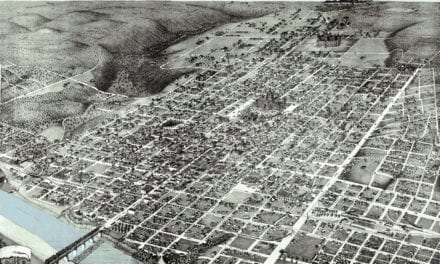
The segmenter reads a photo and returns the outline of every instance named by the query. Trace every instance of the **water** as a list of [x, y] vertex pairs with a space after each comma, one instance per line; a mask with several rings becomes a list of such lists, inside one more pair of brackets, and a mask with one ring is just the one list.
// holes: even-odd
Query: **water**
[[[91, 254], [81, 261], [81, 264], [92, 264], [101, 263], [130, 264], [134, 264], [138, 263], [136, 260], [126, 255], [120, 251], [114, 248], [110, 243], [106, 242], [100, 246], [100, 247], [95, 250]], [[107, 259], [107, 262], [102, 260]]]
[[[69, 224], [64, 222], [57, 218], [42, 210], [29, 204], [10, 194], [0, 190], [0, 214], [6, 218], [29, 231], [43, 240], [56, 250], [60, 250], [84, 235], [84, 232]], [[105, 242], [82, 261], [81, 264], [128, 264], [137, 263], [134, 259], [114, 247], [110, 243]]]
[[38, 208], [28, 204], [16, 197], [0, 190], [0, 214], [13, 222], [29, 231], [43, 240], [56, 250], [60, 250], [85, 234], [85, 233], [47, 213]]

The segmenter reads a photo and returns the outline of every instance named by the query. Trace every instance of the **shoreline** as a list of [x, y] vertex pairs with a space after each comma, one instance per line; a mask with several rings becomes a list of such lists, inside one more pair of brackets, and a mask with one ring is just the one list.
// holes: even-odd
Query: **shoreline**
[[5, 167], [2, 170], [2, 165], [5, 166], [9, 166], [14, 167], [9, 164], [0, 161], [0, 169], [5, 175], [8, 183], [4, 186], [10, 186], [14, 191], [10, 192], [9, 189], [5, 190], [1, 187], [0, 189], [12, 195], [26, 203], [30, 205], [38, 208], [62, 221], [67, 224], [71, 225], [79, 230], [87, 232], [94, 228], [94, 226], [84, 225], [80, 225], [71, 220], [67, 217], [63, 216], [63, 212], [69, 207], [63, 206], [65, 207], [55, 205], [45, 201], [36, 199], [28, 194], [25, 189], [25, 186], [18, 182], [16, 182], [8, 175]]
[[[4, 237], [6, 241], [10, 241], [14, 244], [19, 244], [31, 248], [33, 256], [36, 264], [43, 264], [44, 260], [56, 253], [57, 251], [40, 238], [19, 225], [16, 224], [0, 214], [0, 238]], [[85, 233], [96, 227], [89, 224], [82, 224], [74, 222], [65, 211], [69, 207], [60, 207], [50, 203], [36, 199], [27, 193], [24, 186], [20, 186], [17, 182], [13, 182], [9, 181], [9, 177], [6, 177], [10, 186], [16, 191], [10, 192], [0, 189], [2, 191], [17, 198], [27, 204], [35, 207], [69, 225], [80, 231]], [[109, 242], [115, 249], [128, 256], [132, 257], [132, 252], [121, 246], [115, 241], [106, 236], [105, 236], [104, 241]], [[2, 229], [17, 230], [11, 233], [10, 233]], [[71, 262], [62, 261], [61, 263], [66, 264]], [[7, 165], [1, 163], [0, 165]]]
[[56, 206], [49, 203], [29, 196], [24, 189], [24, 187], [20, 187], [13, 192], [11, 194], [16, 197], [23, 201], [39, 208], [58, 218], [60, 217], [61, 213], [65, 208], [57, 207]]
[[[39, 201], [34, 198], [30, 197], [24, 193], [25, 191], [21, 188], [21, 192], [17, 191], [10, 194], [18, 198], [24, 202], [36, 207], [54, 216], [58, 219], [76, 228], [81, 231], [88, 232], [97, 226], [85, 224], [79, 224], [70, 219], [68, 215], [62, 212], [66, 209], [58, 208], [54, 205], [41, 201]], [[121, 245], [116, 241], [109, 236], [104, 235], [103, 237], [104, 241], [108, 242], [115, 248], [128, 256], [132, 257], [133, 252], [131, 252], [127, 246]], [[15, 243], [19, 244], [19, 242], [11, 238], [3, 233], [0, 227], [0, 239], [2, 236]], [[35, 254], [37, 260], [36, 264], [44, 264], [44, 258], [43, 261]], [[27, 231], [27, 230], [11, 222], [15, 225]], [[54, 252], [49, 257], [57, 252], [54, 248]], [[39, 239], [44, 243], [44, 240]], [[0, 215], [0, 218], [4, 217]], [[0, 220], [0, 226], [2, 223]], [[32, 250], [32, 251], [34, 255], [34, 250]], [[29, 232], [29, 234], [33, 234]]]
[[9, 242], [15, 243], [29, 248], [32, 250], [32, 254], [41, 264], [46, 259], [56, 253], [56, 250], [49, 245], [44, 241], [22, 227], [18, 225], [1, 215], [0, 216], [0, 236]]

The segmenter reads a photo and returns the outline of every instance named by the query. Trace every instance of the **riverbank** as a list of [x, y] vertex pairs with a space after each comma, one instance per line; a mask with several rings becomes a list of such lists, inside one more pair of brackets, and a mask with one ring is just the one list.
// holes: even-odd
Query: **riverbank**
[[84, 233], [76, 228], [64, 222], [43, 210], [26, 202], [14, 195], [0, 191], [0, 215], [20, 227], [31, 233], [49, 245], [56, 250], [60, 250], [74, 241], [84, 235]]
[[11, 176], [9, 168], [13, 168], [18, 170], [19, 168], [6, 163], [0, 161], [0, 172], [1, 170], [7, 179], [7, 183], [2, 185], [0, 189], [6, 192], [11, 194], [24, 202], [39, 208], [53, 216], [59, 219], [68, 224], [75, 226], [84, 231], [89, 231], [95, 227], [89, 226], [79, 226], [75, 223], [69, 219], [63, 216], [63, 211], [69, 208], [65, 206], [64, 207], [55, 205], [50, 203], [36, 198], [31, 196], [26, 190], [25, 186], [23, 186], [21, 182], [15, 181], [12, 175]]
[[35, 258], [37, 264], [42, 263], [46, 259], [56, 253], [56, 250], [49, 245], [45, 242], [25, 229], [4, 217], [0, 215], [0, 233], [2, 240], [9, 244], [16, 244], [25, 246], [31, 249], [32, 253]]
[[[5, 230], [0, 229], [0, 238], [2, 234], [11, 244], [19, 244], [31, 248], [36, 258], [32, 263], [41, 264], [45, 259], [94, 228], [94, 226], [78, 223], [72, 220], [63, 208], [47, 202], [36, 199], [26, 192], [25, 187], [17, 182], [12, 181], [13, 189], [17, 191], [13, 193], [0, 191], [0, 215], [3, 220], [0, 224]], [[121, 248], [117, 248], [113, 241], [107, 242], [105, 247], [99, 247], [89, 255], [83, 256], [86, 264], [107, 263], [102, 261], [107, 255], [111, 255], [110, 259], [117, 259], [119, 264], [131, 264], [136, 263], [129, 252]], [[10, 172], [8, 164], [0, 163], [0, 168], [9, 176], [8, 172]], [[10, 233], [5, 231], [9, 230], [14, 230]]]

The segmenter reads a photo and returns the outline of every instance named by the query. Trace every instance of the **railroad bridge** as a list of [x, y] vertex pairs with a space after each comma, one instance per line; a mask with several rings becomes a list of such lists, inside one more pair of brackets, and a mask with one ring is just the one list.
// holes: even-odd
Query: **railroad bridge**
[[72, 243], [45, 260], [45, 264], [58, 264], [61, 260], [65, 263], [73, 259], [78, 255], [85, 251], [85, 249], [89, 247], [95, 243], [101, 238], [102, 234], [102, 227], [97, 227], [86, 234]]

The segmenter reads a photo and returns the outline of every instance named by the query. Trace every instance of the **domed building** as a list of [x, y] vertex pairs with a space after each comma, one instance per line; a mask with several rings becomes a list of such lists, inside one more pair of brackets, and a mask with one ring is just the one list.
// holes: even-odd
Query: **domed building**
[[17, 245], [12, 245], [14, 246], [8, 246], [1, 248], [0, 249], [0, 264], [30, 264], [31, 262], [31, 249], [30, 249], [26, 247]]

